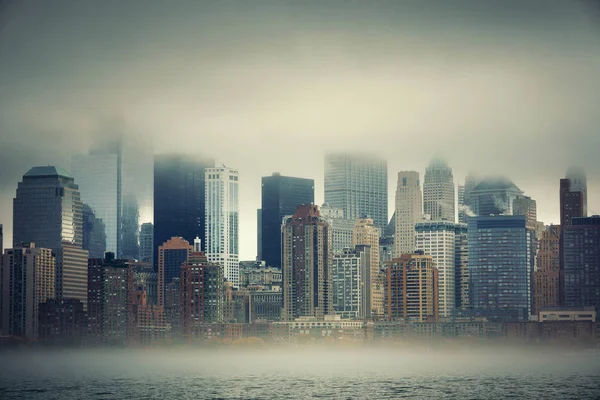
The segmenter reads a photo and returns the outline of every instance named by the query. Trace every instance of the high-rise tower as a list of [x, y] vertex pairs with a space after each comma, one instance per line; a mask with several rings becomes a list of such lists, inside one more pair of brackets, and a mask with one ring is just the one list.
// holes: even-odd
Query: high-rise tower
[[262, 177], [262, 200], [260, 212], [259, 230], [261, 241], [261, 249], [260, 253], [261, 259], [265, 261], [268, 266], [281, 267], [281, 231], [282, 221], [285, 216], [292, 215], [298, 206], [304, 204], [314, 204], [314, 180], [294, 177], [282, 176], [275, 172], [272, 176]]
[[207, 168], [205, 174], [206, 189], [205, 196], [206, 255], [209, 261], [221, 265], [224, 270], [224, 276], [235, 287], [239, 287], [239, 191], [238, 170], [223, 166], [214, 168]]
[[388, 223], [387, 161], [371, 155], [345, 154], [326, 154], [325, 159], [325, 175], [324, 179], [325, 193], [325, 202], [334, 207], [344, 209], [345, 218], [354, 220], [366, 216], [372, 218], [377, 226], [383, 231]]
[[571, 185], [570, 190], [574, 192], [581, 192], [582, 194], [583, 207], [582, 214], [583, 217], [587, 216], [587, 183], [585, 171], [581, 168], [577, 167], [570, 167], [567, 171], [566, 175], [566, 179], [569, 179], [571, 181]]
[[368, 316], [383, 317], [384, 313], [384, 279], [382, 274], [380, 274], [380, 263], [379, 240], [381, 236], [381, 232], [379, 228], [375, 226], [373, 220], [369, 218], [361, 218], [356, 221], [353, 233], [353, 246], [357, 246], [362, 245], [370, 247], [369, 273], [371, 309], [366, 311]]
[[455, 191], [452, 170], [444, 161], [435, 158], [426, 169], [423, 190], [423, 199], [424, 213], [430, 216], [431, 221], [443, 221], [455, 222]]
[[302, 316], [314, 317], [322, 317], [329, 314], [333, 314], [332, 259], [330, 228], [326, 220], [320, 216], [318, 207], [314, 205], [303, 205], [298, 207], [294, 215], [286, 219], [282, 230], [283, 274], [283, 294], [284, 320], [291, 320]]
[[395, 221], [396, 225], [395, 242], [395, 256], [399, 257], [403, 254], [411, 254], [415, 249], [415, 224], [422, 219], [423, 214], [422, 207], [422, 197], [419, 177], [419, 173], [414, 171], [403, 171], [398, 173], [398, 181], [396, 193], [396, 204]]

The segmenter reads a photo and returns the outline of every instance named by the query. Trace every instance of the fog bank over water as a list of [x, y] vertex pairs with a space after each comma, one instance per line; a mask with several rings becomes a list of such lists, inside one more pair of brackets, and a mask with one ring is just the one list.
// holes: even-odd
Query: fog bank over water
[[599, 397], [600, 356], [596, 350], [563, 350], [500, 347], [492, 349], [480, 348], [443, 350], [422, 348], [411, 350], [388, 348], [336, 349], [283, 349], [269, 348], [246, 350], [97, 350], [75, 351], [34, 351], [3, 353], [0, 365], [0, 399], [77, 399], [86, 398], [109, 399], [119, 398], [132, 399], [227, 399], [384, 398], [459, 398], [463, 399], [506, 398], [582, 399]]

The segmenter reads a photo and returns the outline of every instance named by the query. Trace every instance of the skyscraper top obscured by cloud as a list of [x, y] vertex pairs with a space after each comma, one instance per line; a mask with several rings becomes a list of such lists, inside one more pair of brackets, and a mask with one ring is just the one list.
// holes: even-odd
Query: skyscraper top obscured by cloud
[[479, 184], [472, 189], [469, 195], [469, 199], [472, 209], [475, 214], [480, 216], [501, 215], [512, 215], [513, 201], [518, 197], [522, 196], [523, 192], [508, 178], [501, 176], [490, 176], [484, 178]]
[[571, 181], [570, 191], [575, 192], [582, 192], [583, 200], [583, 217], [587, 216], [587, 180], [585, 172], [582, 168], [573, 166], [568, 169], [565, 177]]

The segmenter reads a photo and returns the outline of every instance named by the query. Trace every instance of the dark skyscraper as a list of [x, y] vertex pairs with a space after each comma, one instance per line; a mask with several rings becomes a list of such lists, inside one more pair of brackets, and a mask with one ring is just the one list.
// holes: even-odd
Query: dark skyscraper
[[281, 231], [282, 219], [287, 215], [293, 215], [299, 205], [314, 203], [314, 180], [301, 178], [282, 176], [275, 172], [272, 176], [262, 178], [262, 202], [260, 214], [260, 235], [262, 246], [261, 256], [268, 266], [275, 266], [281, 269]]
[[101, 219], [97, 218], [95, 213], [89, 205], [83, 203], [83, 249], [88, 250], [89, 254], [89, 258], [103, 258], [106, 251], [106, 230], [105, 225]]
[[207, 158], [196, 157], [177, 154], [155, 155], [154, 168], [154, 262], [156, 263], [158, 259], [157, 255], [158, 247], [173, 237], [182, 237], [191, 244], [196, 236], [205, 238], [205, 169], [214, 166], [214, 160]]
[[126, 259], [135, 260], [139, 259], [139, 216], [140, 218], [138, 203], [136, 199], [133, 195], [126, 195], [123, 199], [123, 203], [121, 241], [121, 258]]
[[467, 203], [475, 214], [479, 216], [502, 215], [513, 215], [513, 203], [515, 199], [522, 196], [523, 192], [511, 181], [504, 177], [486, 177], [469, 192], [468, 197], [465, 190], [465, 200], [468, 199], [469, 203]]
[[594, 307], [600, 312], [600, 216], [573, 218], [571, 224], [563, 227], [563, 256], [565, 300], [564, 305], [568, 307], [576, 307], [587, 306]]
[[565, 178], [560, 180], [560, 220], [561, 226], [559, 254], [560, 268], [560, 281], [559, 300], [561, 305], [565, 305], [565, 280], [564, 257], [564, 236], [565, 228], [572, 224], [572, 218], [584, 217], [584, 196], [583, 192], [579, 191], [574, 188], [570, 179]]

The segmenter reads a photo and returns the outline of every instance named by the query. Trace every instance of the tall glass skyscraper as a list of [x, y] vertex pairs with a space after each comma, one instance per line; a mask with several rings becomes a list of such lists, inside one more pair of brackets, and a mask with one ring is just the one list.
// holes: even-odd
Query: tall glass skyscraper
[[[473, 212], [479, 216], [504, 215], [513, 215], [513, 203], [515, 199], [522, 196], [523, 192], [511, 181], [504, 177], [486, 177], [469, 192], [468, 199]], [[465, 192], [465, 198], [467, 193]]]
[[429, 165], [426, 169], [423, 190], [423, 199], [424, 213], [430, 216], [431, 221], [443, 221], [455, 222], [455, 188], [453, 178], [452, 170], [443, 160], [435, 159]]
[[272, 176], [262, 177], [262, 195], [260, 215], [260, 222], [261, 254], [262, 260], [266, 262], [267, 266], [272, 266], [281, 268], [281, 231], [282, 221], [285, 216], [293, 214], [298, 206], [304, 204], [310, 204], [314, 203], [314, 180], [301, 178], [282, 176], [278, 173], [274, 173]]
[[376, 226], [383, 231], [388, 223], [387, 161], [372, 155], [346, 154], [326, 154], [325, 159], [325, 173], [324, 180], [325, 202], [334, 207], [343, 208], [346, 218], [355, 220], [367, 216], [373, 219]]
[[80, 189], [82, 202], [90, 206], [98, 219], [103, 221], [106, 231], [106, 251], [113, 252], [120, 258], [120, 243], [122, 212], [122, 160], [120, 147], [118, 144], [115, 148], [100, 152], [74, 156], [72, 160], [72, 169], [74, 177]]
[[172, 237], [181, 236], [191, 244], [195, 237], [205, 237], [205, 169], [214, 166], [214, 160], [197, 156], [188, 156], [181, 154], [166, 154], [155, 156], [154, 167], [154, 263], [158, 261], [157, 248]]
[[526, 216], [482, 216], [468, 218], [468, 252], [470, 304], [474, 312], [481, 316], [500, 320], [527, 321], [532, 311], [533, 302], [532, 289], [533, 284], [532, 280], [535, 254], [535, 232], [526, 227]]
[[205, 191], [206, 241], [206, 255], [209, 261], [221, 265], [224, 270], [224, 276], [235, 287], [239, 287], [239, 190], [238, 171], [234, 169], [223, 166], [214, 168], [207, 168], [205, 174], [206, 187]]

